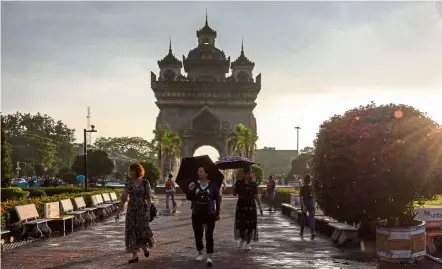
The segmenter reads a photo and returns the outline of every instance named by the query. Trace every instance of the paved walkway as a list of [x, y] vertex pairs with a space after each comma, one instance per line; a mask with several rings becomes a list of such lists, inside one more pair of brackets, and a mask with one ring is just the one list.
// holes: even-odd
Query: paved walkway
[[[185, 269], [205, 268], [205, 265], [194, 262], [195, 254], [193, 233], [189, 216], [189, 204], [182, 204], [174, 215], [162, 216], [155, 221], [152, 226], [158, 243], [157, 247], [151, 250], [151, 256], [147, 259], [142, 257], [138, 264], [127, 264], [128, 255], [124, 253], [124, 218], [117, 224], [110, 218], [93, 227], [76, 232], [65, 237], [56, 237], [36, 242], [26, 246], [5, 252], [2, 261], [3, 268], [13, 269], [30, 268], [34, 269], [43, 268], [62, 268], [66, 269], [77, 268], [85, 269], [100, 268], [138, 268]], [[307, 237], [303, 239], [298, 237], [299, 227], [279, 213], [266, 213], [260, 220], [259, 230], [260, 234], [260, 242], [254, 244], [251, 252], [246, 253], [236, 248], [236, 242], [232, 239], [235, 201], [233, 198], [225, 198], [221, 219], [217, 224], [215, 235], [216, 242], [214, 260], [214, 267], [234, 269], [251, 268], [255, 269], [264, 268], [312, 268], [331, 269], [346, 268], [371, 269], [376, 268], [387, 269], [406, 268], [435, 269], [441, 266], [431, 262], [415, 266], [390, 265], [376, 262], [373, 252], [361, 253], [358, 249], [352, 250], [341, 250], [332, 246], [328, 237], [319, 236], [312, 241]]]

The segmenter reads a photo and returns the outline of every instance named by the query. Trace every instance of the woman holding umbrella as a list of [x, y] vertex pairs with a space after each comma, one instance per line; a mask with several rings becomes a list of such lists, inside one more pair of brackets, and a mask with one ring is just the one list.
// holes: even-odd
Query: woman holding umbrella
[[236, 181], [233, 187], [233, 195], [238, 197], [234, 227], [234, 233], [235, 239], [240, 239], [239, 249], [243, 247], [245, 242], [247, 251], [251, 250], [250, 244], [251, 240], [258, 241], [257, 218], [257, 210], [255, 200], [258, 205], [262, 217], [263, 213], [258, 191], [258, 186], [256, 182], [252, 181], [250, 167], [243, 168], [243, 179]]
[[208, 174], [205, 167], [202, 166], [197, 169], [198, 183], [192, 182], [189, 185], [189, 190], [186, 195], [187, 199], [192, 201], [192, 223], [198, 255], [196, 259], [198, 261], [204, 261], [203, 251], [204, 247], [203, 242], [204, 226], [206, 226], [206, 244], [207, 258], [206, 260], [207, 266], [211, 267], [213, 263], [212, 259], [212, 255], [214, 252], [214, 241], [213, 234], [215, 226], [215, 222], [219, 220], [220, 204], [220, 198], [219, 189], [220, 187], [208, 180]]

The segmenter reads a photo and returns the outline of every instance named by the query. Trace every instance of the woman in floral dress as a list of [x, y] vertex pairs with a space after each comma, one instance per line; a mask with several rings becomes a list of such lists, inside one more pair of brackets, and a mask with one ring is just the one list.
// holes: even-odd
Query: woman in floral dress
[[132, 258], [129, 261], [129, 263], [135, 263], [139, 260], [137, 252], [140, 248], [143, 250], [145, 258], [149, 256], [149, 245], [153, 245], [153, 234], [149, 226], [151, 198], [151, 190], [149, 182], [143, 179], [144, 173], [144, 168], [139, 164], [137, 163], [130, 166], [130, 178], [126, 184], [122, 198], [118, 208], [116, 219], [119, 220], [119, 214], [124, 206], [128, 197], [130, 198], [127, 206], [125, 232], [125, 241], [126, 251], [133, 254]]
[[257, 218], [257, 208], [255, 202], [258, 204], [261, 216], [263, 214], [258, 192], [258, 186], [256, 181], [252, 181], [252, 177], [250, 167], [248, 167], [243, 169], [243, 179], [236, 181], [233, 187], [233, 195], [238, 197], [238, 198], [235, 216], [234, 231], [234, 235], [235, 239], [240, 239], [239, 249], [243, 247], [244, 243], [246, 243], [246, 250], [251, 250], [250, 244], [251, 240], [258, 241]]

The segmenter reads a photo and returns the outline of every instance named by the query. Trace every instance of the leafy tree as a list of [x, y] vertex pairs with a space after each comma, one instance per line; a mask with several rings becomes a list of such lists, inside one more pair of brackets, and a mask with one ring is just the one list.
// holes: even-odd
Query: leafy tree
[[145, 174], [144, 179], [148, 180], [152, 188], [155, 188], [158, 182], [161, 177], [161, 173], [159, 168], [158, 167], [154, 162], [150, 161], [146, 161], [144, 162], [140, 162], [140, 163], [143, 167], [145, 171]]
[[38, 164], [36, 165], [34, 165], [34, 171], [36, 176], [41, 177], [44, 175], [45, 171], [45, 170], [42, 165]]
[[66, 174], [71, 171], [71, 168], [67, 167], [63, 167], [61, 168], [60, 168], [56, 175], [57, 177], [61, 178]]
[[300, 153], [295, 160], [294, 159], [291, 163], [291, 169], [288, 174], [287, 177], [287, 182], [291, 179], [293, 179], [294, 175], [301, 176], [302, 176], [311, 172], [310, 163], [314, 152], [314, 148], [310, 147], [307, 147], [300, 151]]
[[12, 158], [11, 160], [12, 149], [11, 144], [8, 142], [5, 127], [6, 129], [6, 127], [3, 121], [3, 115], [1, 118], [1, 186], [2, 188], [9, 187], [12, 179], [14, 175], [13, 176], [12, 165]]
[[392, 104], [377, 106], [373, 103], [366, 106], [353, 109], [342, 115], [335, 115], [321, 125], [315, 141], [315, 151], [312, 159], [313, 185], [319, 206], [323, 209], [325, 214], [338, 220], [350, 223], [366, 223], [378, 218], [387, 219], [389, 224], [393, 225], [395, 219], [399, 219], [402, 225], [409, 225], [413, 218], [414, 203], [433, 198], [440, 190], [442, 172], [440, 166], [442, 162], [442, 128], [423, 113], [409, 106]]
[[95, 140], [94, 147], [96, 149], [101, 150], [113, 155], [123, 156], [129, 159], [126, 161], [135, 160], [147, 160], [151, 158], [153, 154], [153, 145], [146, 140], [140, 137], [110, 137], [106, 138], [104, 137], [100, 137]]
[[27, 113], [17, 113], [13, 114], [9, 114], [4, 117], [4, 121], [6, 126], [7, 134], [13, 147], [12, 162], [20, 161], [41, 164], [44, 168], [68, 166], [72, 163], [76, 153], [76, 148], [74, 142], [74, 129], [70, 129], [61, 121], [56, 121], [47, 115], [38, 114], [34, 115]]
[[[110, 175], [114, 169], [114, 165], [112, 161], [108, 158], [108, 154], [106, 152], [99, 150], [88, 150], [87, 154], [88, 174], [88, 178], [95, 177]], [[73, 171], [80, 175], [84, 175], [84, 156], [78, 156], [74, 162], [72, 167], [72, 171]]]
[[236, 128], [235, 132], [230, 134], [228, 138], [228, 143], [229, 153], [231, 154], [235, 152], [240, 155], [248, 158], [252, 158], [256, 149], [256, 144], [258, 137], [251, 129], [240, 123]]
[[[161, 171], [165, 174], [164, 168], [168, 167], [169, 171], [173, 171], [173, 159], [179, 156], [179, 152], [181, 144], [181, 140], [178, 133], [176, 133], [171, 130], [169, 125], [165, 126], [167, 127], [162, 127], [158, 128], [153, 131], [154, 135], [154, 138], [152, 142], [154, 148], [158, 153], [159, 162]], [[169, 163], [165, 164], [163, 160], [165, 156]]]
[[50, 177], [54, 177], [56, 175], [56, 171], [55, 168], [51, 167], [49, 168], [45, 171], [45, 174]]
[[29, 177], [33, 176], [35, 172], [34, 170], [34, 166], [30, 163], [26, 163], [21, 171], [23, 171], [23, 175]]
[[62, 177], [62, 181], [68, 184], [78, 185], [79, 183], [77, 179], [77, 174], [73, 172], [66, 172]]

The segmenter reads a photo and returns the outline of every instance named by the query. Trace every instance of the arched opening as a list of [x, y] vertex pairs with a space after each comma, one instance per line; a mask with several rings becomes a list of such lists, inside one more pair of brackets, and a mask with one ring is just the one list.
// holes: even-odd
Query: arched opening
[[215, 148], [211, 146], [209, 146], [203, 145], [205, 146], [201, 146], [196, 149], [193, 155], [194, 156], [209, 155], [213, 162], [215, 162], [219, 159], [220, 155], [219, 151]]

